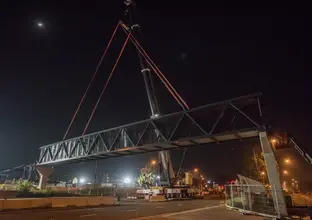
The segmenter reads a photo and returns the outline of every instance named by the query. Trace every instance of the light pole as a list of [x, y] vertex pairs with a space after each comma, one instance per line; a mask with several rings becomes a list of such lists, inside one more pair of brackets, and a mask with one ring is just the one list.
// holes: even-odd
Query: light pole
[[203, 185], [204, 177], [202, 175], [201, 180], [201, 191], [203, 191]]

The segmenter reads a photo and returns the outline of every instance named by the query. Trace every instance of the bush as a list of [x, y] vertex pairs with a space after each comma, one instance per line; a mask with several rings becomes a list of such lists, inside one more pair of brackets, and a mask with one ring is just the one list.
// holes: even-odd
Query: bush
[[33, 186], [32, 182], [20, 180], [21, 181], [17, 181], [16, 184], [16, 189], [21, 192], [30, 192], [30, 190], [31, 190]]

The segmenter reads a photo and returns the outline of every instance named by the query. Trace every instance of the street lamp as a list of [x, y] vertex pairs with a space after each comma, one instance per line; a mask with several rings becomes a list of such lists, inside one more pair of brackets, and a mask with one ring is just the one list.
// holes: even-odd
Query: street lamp
[[82, 177], [82, 178], [79, 179], [79, 183], [82, 184], [84, 184], [86, 180], [86, 179]]
[[272, 140], [271, 138], [271, 143], [273, 144], [277, 143], [277, 139], [273, 138]]
[[198, 172], [198, 168], [196, 168], [195, 167], [194, 172]]
[[123, 181], [126, 185], [127, 184], [131, 183], [131, 179], [129, 177], [125, 177]]
[[290, 174], [289, 173], [287, 170], [285, 170], [282, 172], [286, 175]]
[[287, 158], [283, 161], [287, 164], [290, 164], [291, 163], [290, 159]]
[[156, 160], [152, 160], [151, 163], [151, 164], [155, 165], [153, 164], [156, 164]]
[[262, 179], [263, 185], [264, 183], [265, 172], [263, 171], [261, 173]]

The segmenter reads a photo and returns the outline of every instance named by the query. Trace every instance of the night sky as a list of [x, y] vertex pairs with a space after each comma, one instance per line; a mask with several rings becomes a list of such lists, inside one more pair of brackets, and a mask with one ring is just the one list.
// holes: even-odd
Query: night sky
[[[308, 78], [307, 64], [311, 59], [311, 30], [305, 6], [296, 3], [272, 5], [212, 5], [204, 1], [169, 1], [138, 1], [138, 18], [142, 30], [144, 45], [152, 57], [189, 105], [193, 107], [233, 97], [255, 92], [263, 92], [262, 102], [264, 106], [264, 112], [273, 128], [291, 133], [311, 150], [309, 138], [312, 129], [311, 118], [311, 82]], [[0, 169], [36, 161], [39, 156], [38, 147], [61, 140], [78, 103], [93, 73], [103, 51], [119, 19], [123, 19], [124, 5], [122, 1], [97, 1], [81, 3], [68, 1], [58, 4], [53, 1], [45, 2], [26, 1], [22, 3], [11, 1], [2, 2], [0, 9], [0, 77]], [[131, 122], [148, 118], [150, 113], [137, 55], [133, 46], [129, 44], [103, 97], [87, 132], [96, 131]], [[184, 167], [191, 168], [197, 166], [203, 169], [206, 174], [214, 177], [231, 175], [239, 172], [241, 157], [244, 150], [254, 143], [242, 143], [233, 145], [221, 145], [198, 148], [188, 151], [185, 161]], [[125, 38], [121, 30], [114, 41], [92, 88], [70, 132], [69, 137], [80, 136], [88, 118]], [[142, 167], [148, 158], [153, 158], [155, 154], [100, 161], [100, 166], [103, 171], [133, 169]], [[169, 95], [158, 80], [156, 84], [157, 96], [162, 113], [177, 111], [179, 107]], [[68, 165], [65, 168], [88, 173], [95, 162], [72, 166]], [[174, 161], [179, 161], [181, 152], [173, 152]], [[37, 21], [44, 24], [42, 28], [37, 26]]]

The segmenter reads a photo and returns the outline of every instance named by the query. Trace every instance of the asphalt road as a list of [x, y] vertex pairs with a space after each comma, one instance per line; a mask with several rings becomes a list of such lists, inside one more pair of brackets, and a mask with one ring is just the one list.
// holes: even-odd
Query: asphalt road
[[[165, 214], [161, 216], [151, 218], [147, 218], [146, 220], [208, 220], [206, 219], [213, 220], [261, 220], [265, 219], [263, 217], [247, 215], [242, 215], [239, 213], [234, 211], [230, 211], [226, 210], [224, 206], [213, 206], [212, 208], [208, 207], [201, 210], [192, 210], [179, 213]], [[140, 219], [140, 220], [144, 220], [144, 219]]]
[[236, 213], [229, 212], [225, 210], [224, 206], [220, 206], [220, 200], [188, 200], [186, 201], [178, 201], [154, 203], [136, 202], [127, 202], [117, 206], [96, 208], [78, 209], [54, 210], [41, 210], [27, 211], [3, 213], [0, 214], [0, 220], [21, 220], [19, 219], [28, 220], [72, 220], [76, 219], [97, 220], [125, 220], [141, 218], [142, 219], [179, 219], [183, 220], [190, 219], [207, 219], [206, 215], [211, 219], [223, 220], [219, 216], [225, 211], [227, 214], [224, 219], [231, 219], [228, 214], [237, 216], [232, 220], [241, 219], [242, 216]]

